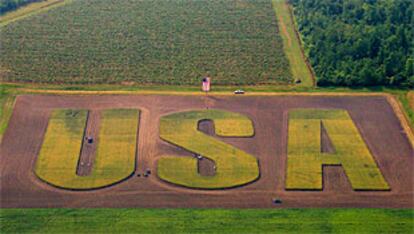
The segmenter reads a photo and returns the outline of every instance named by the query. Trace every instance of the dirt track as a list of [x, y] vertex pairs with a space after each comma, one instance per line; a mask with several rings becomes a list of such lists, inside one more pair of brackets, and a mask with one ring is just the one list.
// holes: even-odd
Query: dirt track
[[[193, 96], [159, 96], [147, 95], [125, 96], [34, 96], [18, 96], [9, 127], [4, 135], [0, 151], [0, 162], [1, 188], [0, 207], [4, 208], [9, 207], [228, 207], [232, 208], [297, 207], [414, 207], [414, 151], [408, 141], [397, 117], [384, 97], [310, 97], [304, 96], [280, 97], [245, 97], [217, 96], [213, 97]], [[93, 111], [109, 108], [122, 108], [136, 107], [142, 111], [138, 141], [137, 169], [135, 173], [143, 173], [146, 168], [150, 168], [153, 172], [148, 178], [134, 176], [119, 184], [107, 188], [90, 191], [69, 191], [52, 187], [39, 180], [33, 172], [34, 164], [45, 132], [50, 111], [55, 108], [86, 108]], [[163, 182], [156, 177], [156, 160], [163, 154], [174, 154], [188, 156], [192, 154], [162, 141], [158, 134], [159, 116], [172, 112], [205, 108], [206, 102], [210, 108], [224, 109], [245, 114], [253, 120], [256, 134], [253, 138], [219, 138], [223, 141], [234, 145], [258, 158], [260, 166], [260, 179], [246, 186], [226, 190], [210, 191], [186, 189]], [[341, 167], [324, 167], [324, 192], [284, 191], [286, 155], [287, 127], [287, 110], [301, 107], [324, 108], [340, 108], [348, 110], [391, 187], [392, 191], [380, 192], [356, 192], [352, 190]], [[282, 198], [283, 203], [279, 205], [271, 204], [274, 197]], [[211, 126], [199, 126], [209, 133]], [[211, 165], [206, 165], [207, 174]]]

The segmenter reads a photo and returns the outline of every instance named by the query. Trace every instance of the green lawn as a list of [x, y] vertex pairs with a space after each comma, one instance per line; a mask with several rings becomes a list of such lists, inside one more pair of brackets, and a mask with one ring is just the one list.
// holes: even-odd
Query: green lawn
[[199, 209], [1, 209], [0, 214], [0, 232], [5, 233], [376, 233], [411, 233], [414, 228], [414, 214], [412, 209], [302, 209]]

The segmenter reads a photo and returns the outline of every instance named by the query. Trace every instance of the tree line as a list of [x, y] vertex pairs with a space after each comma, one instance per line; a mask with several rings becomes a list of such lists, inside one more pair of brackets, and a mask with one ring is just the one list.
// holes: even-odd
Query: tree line
[[317, 85], [324, 86], [374, 86], [378, 85], [408, 87], [414, 88], [414, 1], [410, 0], [289, 0], [293, 7], [299, 30], [305, 45], [305, 49], [318, 78]]
[[20, 7], [33, 2], [38, 2], [43, 1], [45, 0], [0, 0], [0, 15], [2, 15], [9, 11], [15, 10], [16, 9]]

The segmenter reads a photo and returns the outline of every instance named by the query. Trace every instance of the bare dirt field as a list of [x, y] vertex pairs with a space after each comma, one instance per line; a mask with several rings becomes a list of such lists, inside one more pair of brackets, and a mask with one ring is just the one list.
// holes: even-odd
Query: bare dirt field
[[[291, 96], [245, 96], [188, 96], [146, 95], [124, 96], [107, 95], [103, 96], [57, 96], [27, 95], [18, 97], [12, 117], [0, 148], [0, 204], [0, 208], [23, 207], [178, 207], [262, 208], [305, 207], [397, 207], [414, 208], [414, 152], [399, 121], [385, 97]], [[134, 176], [118, 184], [105, 188], [88, 191], [73, 191], [56, 188], [41, 181], [34, 173], [34, 167], [44, 136], [51, 111], [57, 108], [81, 108], [90, 110], [89, 121], [99, 121], [99, 111], [104, 109], [123, 108], [136, 108], [141, 110], [138, 140], [137, 164]], [[241, 113], [251, 118], [254, 124], [255, 134], [253, 138], [224, 138], [213, 135], [214, 126], [207, 122], [199, 124], [199, 130], [218, 138], [243, 150], [258, 158], [260, 169], [260, 178], [254, 182], [242, 187], [222, 190], [199, 190], [184, 188], [163, 182], [156, 176], [156, 160], [161, 156], [167, 154], [192, 156], [191, 153], [162, 141], [159, 136], [159, 117], [170, 113], [203, 108], [210, 108], [221, 109]], [[288, 191], [284, 190], [287, 145], [288, 111], [294, 108], [338, 108], [347, 110], [357, 126], [386, 180], [391, 187], [391, 191], [353, 191], [342, 168], [338, 166], [324, 167], [324, 191]], [[95, 148], [90, 148], [81, 154], [81, 159], [92, 164]], [[200, 174], [213, 175], [211, 162], [207, 161], [199, 167]], [[328, 140], [324, 140], [323, 151], [329, 152], [333, 150]], [[96, 131], [95, 124], [88, 123], [86, 131], [92, 134]], [[148, 168], [153, 171], [149, 177], [137, 177]], [[273, 204], [272, 199], [276, 197], [282, 199], [282, 204]], [[77, 174], [88, 174], [90, 169], [86, 167]]]

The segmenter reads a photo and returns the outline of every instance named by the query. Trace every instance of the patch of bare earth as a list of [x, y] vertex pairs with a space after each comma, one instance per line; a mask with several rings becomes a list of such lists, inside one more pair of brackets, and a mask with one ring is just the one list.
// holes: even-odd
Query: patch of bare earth
[[[392, 108], [385, 97], [293, 96], [271, 96], [267, 97], [241, 96], [164, 96], [148, 95], [122, 96], [56, 96], [29, 95], [18, 97], [12, 117], [0, 147], [0, 208], [23, 207], [145, 207], [256, 208], [285, 207], [373, 207], [414, 208], [414, 152]], [[52, 187], [39, 180], [34, 173], [34, 167], [43, 139], [51, 111], [56, 108], [80, 108], [92, 110], [92, 115], [103, 109], [122, 108], [136, 108], [141, 110], [138, 142], [136, 174], [143, 174], [146, 169], [152, 169], [150, 177], [134, 176], [119, 184], [101, 189], [86, 191], [70, 191]], [[161, 155], [174, 155], [194, 157], [193, 153], [164, 142], [159, 138], [159, 121], [161, 116], [174, 112], [206, 108], [206, 104], [210, 108], [226, 110], [241, 113], [252, 119], [255, 129], [255, 135], [251, 138], [224, 138], [214, 135], [214, 126], [208, 121], [199, 125], [200, 130], [227, 143], [231, 144], [258, 158], [260, 169], [260, 179], [248, 185], [231, 189], [207, 191], [184, 188], [163, 182], [156, 176], [156, 162]], [[286, 168], [288, 124], [287, 112], [295, 108], [325, 108], [346, 109], [350, 114], [387, 181], [391, 187], [391, 191], [353, 191], [342, 168], [338, 166], [324, 167], [324, 191], [285, 191], [284, 186]], [[199, 163], [199, 173], [209, 176], [213, 167], [208, 160]], [[328, 137], [322, 133], [323, 152], [333, 150]], [[91, 126], [88, 134], [95, 135], [93, 126], [99, 129], [98, 118], [92, 120], [90, 115]], [[85, 156], [81, 155], [82, 160], [93, 161], [93, 152]], [[282, 204], [274, 205], [271, 200], [276, 197], [282, 199]], [[89, 169], [81, 172], [87, 174]]]

